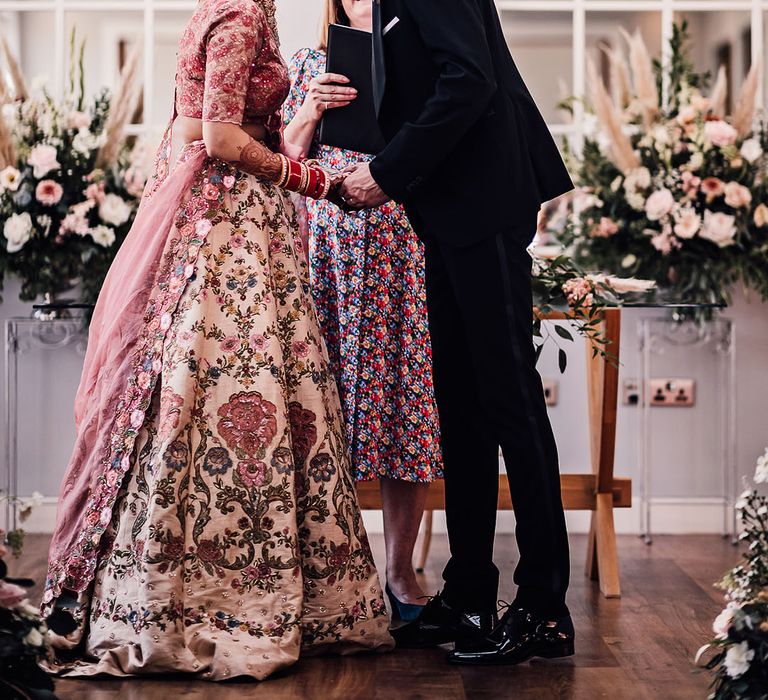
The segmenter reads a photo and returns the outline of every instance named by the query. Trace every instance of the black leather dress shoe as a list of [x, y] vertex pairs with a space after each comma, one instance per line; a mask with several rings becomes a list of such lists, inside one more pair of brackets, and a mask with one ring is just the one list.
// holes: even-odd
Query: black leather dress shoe
[[523, 608], [510, 608], [503, 617], [497, 628], [484, 645], [478, 645], [473, 649], [457, 649], [449, 654], [448, 661], [455, 664], [478, 665], [512, 665], [521, 663], [534, 657], [551, 659], [572, 656], [574, 652], [575, 633], [572, 621], [569, 615], [554, 621], [543, 619]]
[[409, 648], [413, 649], [426, 648], [454, 642], [458, 648], [474, 649], [474, 643], [483, 641], [492, 631], [498, 622], [495, 611], [473, 613], [460, 611], [447, 604], [439, 592], [427, 603], [418, 619], [390, 631], [396, 642], [397, 648]]

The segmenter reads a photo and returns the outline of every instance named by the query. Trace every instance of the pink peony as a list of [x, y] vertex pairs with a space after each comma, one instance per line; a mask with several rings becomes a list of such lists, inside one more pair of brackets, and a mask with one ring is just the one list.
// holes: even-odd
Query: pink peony
[[33, 167], [33, 173], [36, 178], [42, 178], [48, 173], [61, 167], [57, 159], [57, 151], [55, 147], [45, 144], [37, 144], [31, 151], [27, 163]]
[[665, 216], [670, 213], [675, 203], [674, 198], [670, 190], [663, 188], [652, 193], [648, 198], [645, 205], [646, 214], [650, 220], [657, 221], [661, 219]]
[[747, 207], [751, 204], [752, 198], [752, 193], [748, 188], [734, 181], [725, 184], [725, 201], [728, 206], [735, 208]]
[[733, 127], [723, 120], [712, 120], [705, 123], [704, 129], [707, 139], [714, 145], [720, 147], [724, 147], [732, 145], [736, 142], [738, 135], [737, 131]]
[[47, 179], [39, 182], [36, 188], [36, 199], [45, 206], [53, 206], [59, 203], [63, 195], [63, 189], [61, 185], [53, 180]]
[[701, 238], [707, 239], [721, 248], [733, 245], [736, 233], [735, 217], [721, 212], [713, 212], [709, 210], [705, 212], [702, 230], [699, 234]]

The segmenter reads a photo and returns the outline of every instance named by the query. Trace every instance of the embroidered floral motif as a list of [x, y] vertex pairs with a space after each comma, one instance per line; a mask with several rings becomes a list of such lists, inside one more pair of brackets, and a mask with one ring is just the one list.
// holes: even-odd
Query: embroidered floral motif
[[217, 426], [219, 433], [227, 442], [230, 449], [239, 450], [246, 455], [252, 455], [263, 453], [264, 448], [269, 446], [277, 433], [276, 406], [263, 398], [259, 392], [243, 392], [232, 396], [229, 402], [219, 408], [218, 414], [221, 418]]

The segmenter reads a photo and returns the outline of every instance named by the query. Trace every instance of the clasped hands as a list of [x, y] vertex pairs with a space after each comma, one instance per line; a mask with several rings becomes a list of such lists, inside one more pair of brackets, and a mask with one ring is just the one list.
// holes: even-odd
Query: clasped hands
[[390, 199], [379, 186], [371, 175], [369, 163], [362, 163], [349, 166], [342, 171], [333, 175], [328, 200], [335, 204], [345, 211], [354, 211], [367, 208], [376, 208], [386, 203]]

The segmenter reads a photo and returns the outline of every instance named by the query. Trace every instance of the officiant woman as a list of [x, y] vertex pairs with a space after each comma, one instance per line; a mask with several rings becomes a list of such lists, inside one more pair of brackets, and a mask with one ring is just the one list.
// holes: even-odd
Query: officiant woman
[[[394, 614], [407, 621], [417, 617], [421, 609], [423, 592], [413, 571], [412, 556], [430, 481], [443, 477], [438, 418], [433, 391], [430, 337], [428, 330], [422, 248], [401, 207], [391, 202], [379, 208], [346, 214], [332, 204], [308, 200], [309, 254], [314, 299], [341, 394], [353, 464], [358, 480], [380, 480], [387, 556], [387, 588]], [[346, 77], [325, 73], [328, 25], [336, 23], [371, 32], [371, 0], [326, 0], [319, 47], [299, 50], [290, 62], [292, 89], [285, 107], [285, 141], [299, 153], [319, 160], [322, 165], [339, 170], [372, 157], [319, 144], [317, 140], [318, 123], [327, 109], [343, 109], [357, 96]]]

